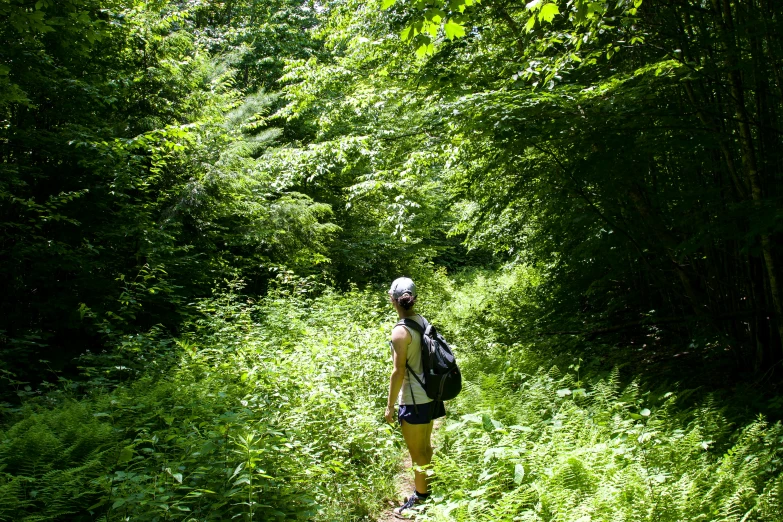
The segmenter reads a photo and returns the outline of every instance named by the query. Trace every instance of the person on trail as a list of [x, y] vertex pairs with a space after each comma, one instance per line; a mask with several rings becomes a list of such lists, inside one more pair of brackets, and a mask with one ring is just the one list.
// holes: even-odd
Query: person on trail
[[424, 370], [421, 358], [421, 333], [402, 324], [404, 319], [412, 320], [423, 327], [425, 321], [414, 309], [417, 295], [414, 282], [405, 276], [393, 281], [388, 294], [401, 322], [393, 327], [391, 343], [392, 347], [393, 367], [390, 379], [385, 417], [387, 422], [393, 423], [395, 402], [400, 403], [397, 415], [407, 447], [414, 465], [415, 490], [406, 500], [404, 504], [394, 510], [395, 515], [401, 515], [416, 504], [422, 503], [430, 494], [426, 472], [420, 468], [430, 465], [433, 452], [431, 444], [431, 436], [434, 419], [445, 416], [445, 409], [442, 401], [434, 401], [428, 397], [423, 387], [409, 372], [416, 372], [418, 380], [424, 381]]

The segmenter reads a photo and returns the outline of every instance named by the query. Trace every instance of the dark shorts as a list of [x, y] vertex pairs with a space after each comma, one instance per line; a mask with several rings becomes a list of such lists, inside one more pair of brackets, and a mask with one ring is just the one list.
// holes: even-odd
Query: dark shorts
[[443, 401], [433, 401], [428, 403], [416, 405], [399, 405], [398, 419], [401, 424], [403, 420], [410, 424], [426, 424], [435, 419], [445, 416], [445, 407]]

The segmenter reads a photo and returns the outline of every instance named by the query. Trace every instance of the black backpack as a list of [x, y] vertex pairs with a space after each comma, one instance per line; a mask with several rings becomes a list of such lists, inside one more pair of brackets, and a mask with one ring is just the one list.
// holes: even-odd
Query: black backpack
[[430, 399], [441, 401], [452, 399], [458, 395], [462, 387], [462, 377], [455, 358], [451, 349], [446, 341], [433, 325], [429, 324], [423, 316], [424, 328], [413, 319], [403, 319], [397, 324], [412, 328], [421, 334], [421, 356], [424, 372], [424, 381], [423, 383], [406, 362], [406, 366], [409, 372], [423, 388]]

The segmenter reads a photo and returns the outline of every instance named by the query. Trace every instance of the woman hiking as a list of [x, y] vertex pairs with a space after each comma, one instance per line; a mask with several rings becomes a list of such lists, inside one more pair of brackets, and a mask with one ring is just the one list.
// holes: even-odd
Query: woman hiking
[[[421, 357], [421, 335], [416, 329], [405, 326], [404, 320], [415, 321], [419, 326], [424, 327], [424, 320], [414, 309], [417, 295], [414, 282], [406, 277], [400, 277], [393, 282], [388, 293], [400, 321], [393, 329], [391, 343], [392, 347], [393, 369], [391, 374], [385, 416], [386, 422], [393, 423], [395, 402], [399, 403], [399, 410], [397, 414], [405, 441], [414, 466], [415, 490], [406, 500], [404, 504], [394, 510], [395, 515], [403, 515], [403, 512], [424, 501], [430, 496], [427, 477], [423, 468], [430, 464], [432, 456], [431, 436], [434, 419], [445, 416], [445, 409], [442, 401], [434, 401], [428, 397], [418, 380], [424, 381], [424, 372]], [[419, 380], [409, 374], [414, 371]]]

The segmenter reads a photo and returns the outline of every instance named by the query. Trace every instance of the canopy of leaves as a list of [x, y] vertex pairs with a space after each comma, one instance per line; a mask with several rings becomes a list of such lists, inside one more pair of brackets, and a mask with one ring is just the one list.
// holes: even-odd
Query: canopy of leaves
[[[255, 2], [227, 15], [222, 3], [42, 2], [10, 2], [1, 8], [13, 23], [3, 24], [0, 78], [0, 155], [3, 236], [0, 254], [4, 297], [0, 330], [5, 343], [3, 360], [14, 369], [33, 368], [38, 357], [52, 358], [46, 346], [59, 346], [63, 362], [103, 337], [160, 323], [175, 329], [186, 311], [182, 306], [194, 296], [207, 295], [215, 281], [244, 272], [261, 291], [273, 268], [284, 265], [307, 271], [325, 261], [326, 246], [338, 227], [330, 222], [331, 209], [278, 180], [265, 164], [264, 153], [284, 132], [266, 121], [279, 97], [260, 88], [277, 77], [281, 59], [311, 54], [316, 46], [298, 30], [312, 24], [312, 10], [297, 3], [257, 6]], [[246, 40], [261, 41], [255, 31], [262, 31], [278, 48], [247, 47]], [[220, 26], [219, 43], [207, 37], [210, 23]], [[248, 79], [247, 60], [256, 64], [252, 83]], [[276, 55], [274, 63], [257, 62], [265, 53]]]
[[[320, 147], [340, 143], [342, 171], [359, 173], [349, 191], [355, 195], [384, 194], [390, 186], [409, 187], [399, 199], [417, 205], [420, 215], [448, 200], [449, 214], [438, 219], [455, 238], [464, 235], [468, 248], [493, 250], [500, 260], [552, 267], [550, 330], [593, 335], [606, 330], [636, 336], [642, 326], [668, 325], [666, 331], [720, 350], [732, 350], [745, 368], [759, 370], [779, 359], [783, 305], [780, 274], [780, 151], [778, 129], [783, 91], [774, 66], [781, 51], [778, 8], [766, 3], [750, 5], [649, 2], [446, 2], [435, 0], [366, 5], [347, 1], [334, 4], [323, 30], [330, 60], [291, 62], [286, 91], [291, 102], [279, 115], [316, 120]], [[416, 230], [412, 237], [427, 237], [418, 224], [398, 219], [397, 230]], [[423, 187], [437, 198], [429, 202], [418, 198], [414, 187]], [[392, 205], [386, 213], [401, 216]], [[441, 193], [428, 187], [435, 180]]]

